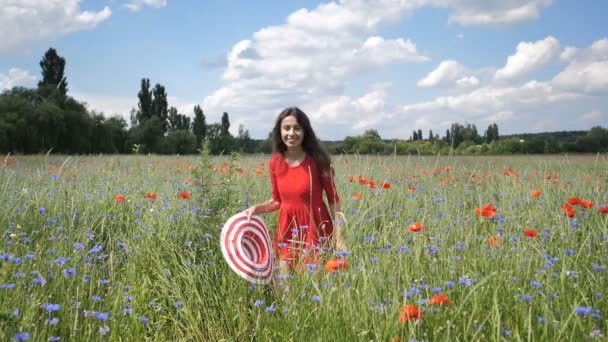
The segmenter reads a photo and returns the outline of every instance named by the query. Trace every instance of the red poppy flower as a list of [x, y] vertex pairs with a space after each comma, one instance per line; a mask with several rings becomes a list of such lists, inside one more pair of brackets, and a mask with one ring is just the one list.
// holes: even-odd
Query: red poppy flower
[[408, 192], [409, 192], [411, 193], [415, 191], [415, 188], [414, 187], [410, 185], [409, 187], [408, 185]]
[[359, 184], [363, 185], [367, 184], [367, 182], [366, 178], [365, 178], [361, 176], [359, 176]]
[[157, 194], [152, 192], [147, 192], [145, 196], [147, 199], [156, 200], [158, 196]]
[[539, 232], [533, 229], [524, 229], [523, 234], [528, 237], [533, 238], [537, 236]]
[[402, 307], [399, 314], [399, 321], [400, 323], [404, 323], [411, 319], [419, 320], [422, 315], [422, 314], [417, 306], [408, 304]]
[[572, 197], [567, 199], [567, 203], [571, 205], [576, 205], [580, 204], [581, 200], [579, 197]]
[[368, 180], [367, 184], [369, 188], [374, 189], [376, 188], [376, 184], [375, 181], [371, 180]]
[[389, 189], [391, 187], [390, 183], [389, 183], [385, 181], [383, 181], [382, 183], [381, 181], [380, 187], [383, 189]]
[[501, 241], [500, 237], [496, 236], [490, 236], [487, 240], [489, 245], [492, 246], [499, 246], [501, 245]]
[[592, 208], [594, 206], [594, 202], [587, 200], [581, 200], [579, 204], [581, 207], [586, 208]]
[[448, 297], [442, 292], [438, 294], [437, 294], [430, 299], [429, 302], [430, 305], [446, 305], [450, 304], [450, 301]]
[[573, 207], [569, 204], [567, 203], [559, 209], [565, 212], [566, 216], [570, 217], [574, 217], [575, 215], [575, 211]]
[[598, 209], [599, 212], [601, 213], [608, 214], [608, 205], [604, 206], [600, 206]]
[[346, 261], [344, 259], [338, 258], [337, 259], [333, 259], [328, 261], [325, 265], [325, 268], [327, 272], [331, 272], [339, 270], [344, 270], [348, 269], [348, 265]]
[[539, 197], [541, 194], [542, 193], [538, 190], [534, 190], [531, 192], [531, 196], [534, 197]]
[[183, 192], [179, 194], [179, 198], [184, 199], [190, 199], [190, 193], [188, 192]]
[[126, 197], [124, 195], [120, 194], [115, 196], [115, 200], [118, 202], [122, 202], [124, 201]]
[[357, 200], [361, 199], [362, 198], [362, 194], [360, 193], [356, 193], [352, 195], [352, 199], [356, 201]]
[[424, 227], [424, 225], [420, 223], [416, 222], [413, 222], [408, 228], [408, 232], [417, 232], [421, 231]]
[[348, 182], [352, 183], [354, 179], [354, 176], [349, 176], [348, 178]]
[[493, 217], [496, 215], [497, 211], [497, 210], [491, 203], [487, 203], [483, 208], [475, 208], [475, 211], [477, 215], [487, 217]]

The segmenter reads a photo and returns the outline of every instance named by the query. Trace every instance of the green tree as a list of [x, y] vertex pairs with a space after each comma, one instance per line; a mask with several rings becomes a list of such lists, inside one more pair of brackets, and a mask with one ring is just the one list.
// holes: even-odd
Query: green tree
[[161, 129], [161, 136], [168, 132], [168, 107], [167, 94], [165, 90], [165, 87], [157, 83], [152, 91], [153, 98], [151, 104], [151, 113], [153, 117], [157, 117], [159, 121]]
[[169, 132], [174, 132], [180, 130], [190, 131], [190, 118], [185, 115], [179, 114], [175, 107], [170, 107], [168, 117], [169, 128]]
[[207, 127], [206, 123], [206, 119], [202, 109], [197, 104], [194, 108], [194, 119], [192, 123], [192, 130], [197, 140], [197, 146], [201, 146], [202, 141], [206, 138]]
[[141, 125], [147, 119], [151, 118], [152, 114], [152, 94], [150, 91], [150, 80], [144, 77], [141, 81], [141, 87], [138, 93], [138, 100], [139, 98], [138, 106], [138, 110], [134, 113], [132, 113], [131, 117], [132, 125], [135, 126]]
[[224, 135], [229, 135], [230, 122], [229, 120], [228, 113], [224, 112], [221, 118], [221, 134]]
[[236, 141], [237, 148], [242, 152], [247, 153], [252, 153], [255, 149], [255, 145], [254, 141], [250, 138], [249, 131], [245, 129], [243, 124], [240, 124]]
[[56, 50], [53, 48], [49, 48], [46, 52], [39, 64], [42, 70], [42, 80], [38, 82], [38, 87], [41, 88], [57, 89], [62, 96], [66, 96], [68, 88], [67, 87], [67, 80], [64, 74], [65, 66], [66, 62], [64, 58], [58, 55]]

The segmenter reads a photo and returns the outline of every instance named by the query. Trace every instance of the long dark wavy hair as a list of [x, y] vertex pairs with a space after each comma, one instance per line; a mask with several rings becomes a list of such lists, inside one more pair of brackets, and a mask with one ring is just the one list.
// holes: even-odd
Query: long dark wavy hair
[[289, 107], [282, 111], [277, 118], [272, 133], [273, 152], [279, 152], [284, 156], [287, 147], [282, 140], [281, 133], [281, 123], [283, 119], [289, 116], [294, 116], [304, 132], [304, 135], [302, 145], [303, 150], [315, 160], [321, 172], [325, 172], [333, 169], [331, 167], [331, 159], [327, 151], [322, 147], [313, 130], [308, 116], [300, 109], [296, 107]]

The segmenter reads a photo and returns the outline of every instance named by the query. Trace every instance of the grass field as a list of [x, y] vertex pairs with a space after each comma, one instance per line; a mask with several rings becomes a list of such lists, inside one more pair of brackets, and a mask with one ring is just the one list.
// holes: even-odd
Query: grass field
[[[250, 205], [270, 198], [267, 156], [215, 158], [201, 164], [200, 157], [120, 156], [77, 157], [55, 156], [10, 156], [0, 167], [0, 340], [67, 341], [123, 340], [260, 341], [274, 340], [313, 341], [561, 341], [606, 340], [608, 324], [608, 213], [608, 157], [604, 155], [579, 156], [426, 157], [335, 156], [336, 179], [346, 220], [343, 225], [349, 249], [346, 270], [326, 272], [323, 261], [336, 257], [329, 251], [322, 254], [323, 262], [296, 270], [271, 290], [249, 284], [230, 270], [219, 249], [219, 233], [226, 219]], [[271, 230], [275, 229], [276, 213], [263, 216]], [[408, 227], [417, 222], [419, 231]]]

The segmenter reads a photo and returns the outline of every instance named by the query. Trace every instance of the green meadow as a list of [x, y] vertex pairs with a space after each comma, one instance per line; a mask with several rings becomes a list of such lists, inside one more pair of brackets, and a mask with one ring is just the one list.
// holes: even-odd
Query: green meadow
[[[65, 341], [428, 341], [561, 341], [606, 340], [608, 324], [608, 191], [608, 155], [588, 155], [451, 157], [336, 155], [333, 159], [344, 216], [342, 223], [349, 251], [320, 251], [322, 262], [297, 268], [271, 286], [256, 286], [237, 276], [224, 261], [219, 244], [220, 229], [230, 216], [269, 198], [268, 155], [219, 157], [197, 156], [2, 156], [0, 173], [0, 340]], [[329, 272], [323, 264], [341, 254], [348, 268]], [[277, 219], [275, 213], [262, 216], [272, 233]], [[416, 222], [421, 229], [409, 229]]]

